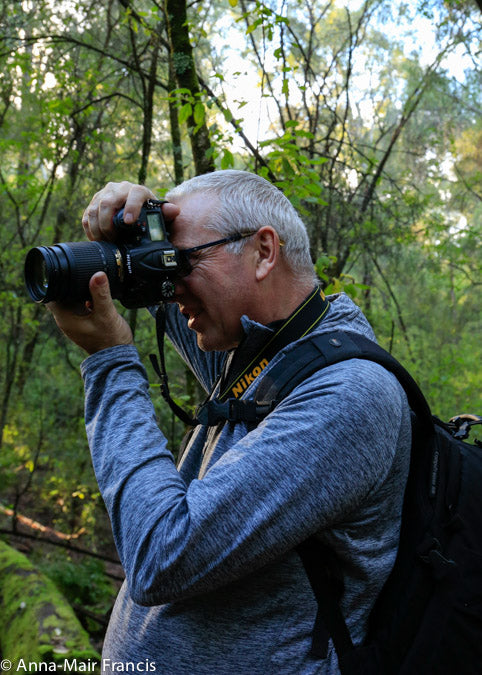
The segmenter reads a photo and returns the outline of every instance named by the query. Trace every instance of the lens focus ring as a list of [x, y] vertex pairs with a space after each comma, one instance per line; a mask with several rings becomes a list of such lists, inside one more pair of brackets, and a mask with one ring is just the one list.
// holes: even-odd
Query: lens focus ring
[[55, 245], [51, 247], [39, 247], [31, 250], [27, 255], [25, 266], [25, 278], [28, 291], [34, 301], [43, 303], [62, 300], [67, 298], [74, 300], [85, 300], [89, 298], [89, 282], [92, 275], [99, 271], [105, 272], [108, 277], [113, 297], [120, 297], [122, 282], [122, 257], [118, 247], [114, 244], [106, 242], [70, 242]]

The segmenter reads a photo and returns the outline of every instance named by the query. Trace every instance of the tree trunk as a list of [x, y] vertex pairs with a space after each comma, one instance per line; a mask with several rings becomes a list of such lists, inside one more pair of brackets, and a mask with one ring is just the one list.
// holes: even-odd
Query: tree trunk
[[[182, 146], [181, 132], [179, 124], [177, 105], [173, 99], [169, 96], [169, 106], [170, 128], [173, 155], [174, 177], [175, 186], [181, 184], [184, 180], [184, 172]], [[168, 87], [170, 93], [176, 88], [176, 78], [171, 53], [169, 53], [169, 80]]]
[[[186, 0], [165, 0], [165, 14], [171, 55], [176, 81], [179, 88], [189, 90], [192, 99], [199, 105], [201, 92], [196, 72], [192, 47], [189, 37], [189, 27], [187, 21]], [[193, 104], [193, 111], [187, 120], [196, 176], [215, 170], [214, 161], [212, 155], [208, 129], [205, 122], [201, 123], [195, 121]]]

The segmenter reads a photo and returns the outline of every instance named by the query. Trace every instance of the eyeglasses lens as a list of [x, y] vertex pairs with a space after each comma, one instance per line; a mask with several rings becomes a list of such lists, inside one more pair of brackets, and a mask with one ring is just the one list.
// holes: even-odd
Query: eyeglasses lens
[[177, 272], [177, 276], [182, 278], [188, 276], [192, 271], [192, 265], [189, 259], [189, 253], [181, 250], [178, 251], [179, 257], [179, 263]]

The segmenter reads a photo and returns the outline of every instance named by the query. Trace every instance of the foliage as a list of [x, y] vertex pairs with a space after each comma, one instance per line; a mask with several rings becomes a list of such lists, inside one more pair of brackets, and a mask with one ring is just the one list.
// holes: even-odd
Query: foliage
[[[113, 547], [85, 441], [79, 350], [60, 337], [48, 313], [27, 298], [21, 271], [29, 247], [82, 238], [81, 215], [92, 194], [108, 180], [134, 180], [151, 185], [159, 195], [197, 171], [233, 167], [259, 172], [285, 192], [304, 217], [309, 232], [315, 268], [326, 292], [348, 292], [369, 316], [383, 345], [392, 350], [418, 379], [435, 410], [444, 418], [461, 411], [482, 412], [477, 380], [481, 340], [480, 303], [481, 175], [480, 70], [475, 66], [480, 43], [480, 20], [474, 3], [434, 0], [341, 2], [232, 0], [228, 3], [160, 3], [153, 0], [0, 1], [0, 151], [0, 199], [3, 223], [0, 233], [0, 468], [3, 486], [0, 501], [18, 513], [25, 512], [98, 550], [109, 551]], [[48, 558], [47, 565], [60, 584], [87, 605], [101, 600], [87, 594], [89, 580], [98, 587], [100, 570], [87, 564], [81, 570]], [[173, 397], [191, 410], [202, 396], [172, 347], [167, 347], [167, 363]], [[154, 323], [147, 311], [129, 312], [120, 307], [135, 329], [137, 345], [144, 363], [156, 344]], [[155, 408], [171, 449], [176, 451], [184, 430], [159, 396], [156, 377], [148, 366]]]
[[466, 412], [480, 414], [482, 403], [480, 388], [480, 347], [482, 336], [479, 304], [468, 280], [452, 273], [448, 262], [440, 257], [428, 261], [416, 246], [401, 248], [398, 260], [387, 261], [386, 273], [395, 280], [392, 290], [400, 300], [406, 333], [385, 309], [391, 305], [391, 299], [386, 290], [381, 287], [373, 294], [371, 306], [371, 318], [376, 328], [380, 341], [398, 357], [415, 376], [435, 412], [443, 419], [448, 420], [454, 415]]
[[[55, 585], [74, 609], [86, 610], [94, 616], [103, 618], [109, 613], [115, 597], [116, 589], [110, 579], [106, 576], [104, 562], [94, 558], [85, 558], [79, 561], [75, 561], [67, 556], [57, 554], [44, 557], [38, 564], [39, 568]], [[95, 619], [87, 619], [86, 624], [92, 632], [99, 631], [99, 626]]]
[[2, 656], [11, 661], [16, 669], [22, 658], [25, 663], [64, 663], [64, 659], [68, 659], [96, 663], [99, 659], [99, 654], [90, 646], [87, 633], [82, 629], [71, 608], [51, 581], [36, 570], [28, 558], [0, 541], [0, 619], [2, 624], [1, 647]]

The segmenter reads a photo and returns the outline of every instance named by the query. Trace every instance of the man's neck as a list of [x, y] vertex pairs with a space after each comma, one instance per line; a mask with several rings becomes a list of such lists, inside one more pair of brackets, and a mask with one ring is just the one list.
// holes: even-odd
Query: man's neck
[[266, 325], [279, 321], [287, 319], [292, 313], [306, 298], [313, 290], [316, 284], [315, 280], [311, 278], [300, 280], [293, 277], [293, 274], [282, 278], [281, 283], [271, 283], [269, 287], [262, 289], [262, 296], [252, 303], [252, 311], [248, 312], [248, 316], [259, 323]]

